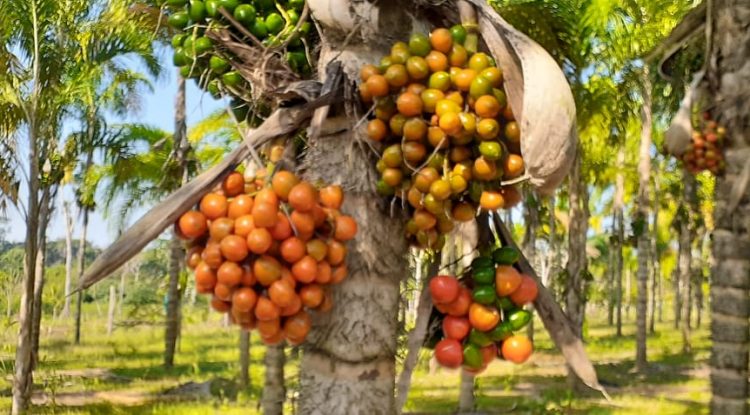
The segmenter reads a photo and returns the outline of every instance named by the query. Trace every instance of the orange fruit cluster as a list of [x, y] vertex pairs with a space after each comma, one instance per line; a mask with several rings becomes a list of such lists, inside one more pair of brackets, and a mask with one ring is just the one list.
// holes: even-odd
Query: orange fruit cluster
[[703, 113], [702, 129], [697, 129], [693, 131], [691, 144], [687, 151], [682, 155], [682, 160], [690, 173], [695, 175], [702, 171], [707, 170], [713, 174], [717, 174], [724, 170], [725, 164], [723, 153], [723, 144], [726, 137], [726, 129], [713, 120], [708, 112]]
[[533, 278], [520, 273], [513, 265], [519, 256], [512, 248], [499, 248], [490, 256], [479, 257], [473, 261], [469, 275], [460, 279], [450, 275], [439, 275], [431, 278], [429, 288], [434, 306], [442, 314], [442, 335], [438, 335], [434, 350], [435, 358], [443, 367], [454, 368], [462, 367], [472, 373], [481, 373], [496, 356], [518, 364], [525, 362], [532, 355], [533, 344], [525, 335], [513, 334], [524, 328], [532, 318], [531, 312], [522, 308], [536, 299], [538, 288]]
[[437, 28], [428, 36], [414, 33], [408, 43], [398, 42], [392, 46], [390, 55], [383, 58], [379, 66], [366, 65], [361, 68], [360, 96], [365, 103], [374, 105], [373, 117], [367, 125], [368, 138], [382, 146], [382, 154], [376, 166], [381, 175], [376, 187], [381, 195], [403, 198], [414, 208], [413, 216], [406, 227], [408, 235], [419, 247], [440, 248], [443, 243], [442, 235], [450, 231], [456, 222], [473, 220], [478, 207], [487, 210], [510, 208], [522, 200], [515, 186], [501, 186], [501, 181], [520, 177], [526, 170], [520, 152], [520, 129], [507, 102], [503, 86], [503, 74], [490, 56], [482, 52], [470, 54], [463, 45], [464, 35], [454, 29]]
[[341, 187], [333, 185], [319, 189], [288, 171], [277, 171], [268, 181], [263, 171], [247, 182], [240, 172], [231, 173], [219, 188], [203, 197], [198, 208], [184, 213], [176, 222], [176, 230], [183, 239], [188, 240], [187, 265], [193, 270], [197, 289], [201, 293], [212, 295], [211, 305], [217, 311], [230, 314], [232, 321], [249, 330], [257, 328], [265, 344], [277, 344], [285, 339], [293, 345], [304, 341], [311, 327], [309, 310], [328, 311], [333, 305], [328, 286], [342, 282], [347, 276], [346, 256], [347, 252], [346, 241], [351, 240], [357, 232], [357, 222], [339, 211], [344, 197]]

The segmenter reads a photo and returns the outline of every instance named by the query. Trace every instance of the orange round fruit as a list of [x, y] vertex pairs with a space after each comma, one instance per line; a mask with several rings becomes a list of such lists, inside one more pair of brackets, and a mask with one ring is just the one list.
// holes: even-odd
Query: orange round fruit
[[497, 168], [495, 162], [487, 159], [483, 157], [480, 157], [475, 160], [473, 165], [472, 172], [473, 177], [479, 180], [493, 180], [497, 175]]
[[515, 206], [521, 202], [522, 198], [521, 194], [515, 186], [507, 186], [502, 188], [500, 192], [505, 202], [504, 205], [505, 208], [511, 208]]
[[223, 257], [221, 252], [220, 243], [213, 241], [209, 241], [206, 245], [201, 254], [201, 256], [204, 262], [213, 268], [218, 268], [223, 261]]
[[248, 214], [239, 217], [235, 219], [234, 224], [234, 233], [239, 236], [246, 237], [255, 227], [252, 214]]
[[481, 193], [480, 200], [480, 207], [485, 210], [489, 211], [493, 211], [502, 208], [504, 205], [504, 200], [502, 196], [499, 192], [495, 191], [488, 191], [486, 190]]
[[314, 309], [321, 305], [324, 299], [325, 293], [323, 289], [320, 285], [316, 284], [310, 284], [305, 286], [300, 289], [300, 296], [303, 306]]
[[253, 262], [253, 269], [252, 267], [253, 274], [259, 283], [264, 286], [270, 286], [275, 281], [281, 278], [281, 264], [274, 257], [267, 255], [262, 255]]
[[229, 235], [233, 232], [234, 226], [234, 220], [224, 217], [215, 220], [210, 224], [209, 234], [212, 240], [217, 241], [221, 241], [225, 237]]
[[517, 122], [513, 121], [506, 124], [505, 129], [505, 136], [508, 141], [512, 143], [520, 143], [520, 130]]
[[219, 282], [215, 285], [213, 293], [218, 298], [223, 301], [230, 301], [232, 297], [233, 293], [233, 288], [225, 284]]
[[474, 328], [484, 332], [492, 330], [500, 321], [500, 315], [497, 309], [492, 306], [487, 306], [477, 303], [473, 303], [469, 308], [469, 321]]
[[469, 91], [472, 81], [476, 78], [477, 74], [476, 70], [470, 69], [463, 69], [457, 73], [454, 83], [459, 90], [465, 92]]
[[257, 300], [254, 312], [255, 312], [255, 316], [259, 322], [277, 320], [280, 316], [280, 311], [279, 307], [275, 304], [268, 298], [264, 296], [259, 296]]
[[461, 202], [454, 205], [452, 212], [452, 217], [456, 220], [460, 222], [467, 222], [473, 220], [475, 216], [475, 210], [474, 206], [470, 203], [466, 202]]
[[375, 118], [368, 123], [367, 127], [367, 131], [368, 137], [374, 141], [381, 141], [385, 139], [388, 135], [388, 128], [385, 123], [385, 122], [379, 119]]
[[257, 202], [257, 198], [252, 211], [253, 222], [255, 227], [271, 227], [275, 225], [278, 218], [278, 204], [274, 204], [267, 202]]
[[218, 280], [214, 269], [205, 262], [201, 262], [195, 269], [194, 274], [195, 281], [197, 286], [211, 287], [215, 286]]
[[215, 193], [208, 193], [201, 199], [200, 206], [200, 210], [208, 220], [214, 220], [227, 215], [228, 204], [225, 196]]
[[317, 191], [309, 182], [301, 182], [292, 188], [289, 194], [289, 203], [296, 211], [303, 212], [310, 212], [314, 207], [317, 201]]
[[310, 213], [303, 213], [295, 209], [290, 216], [291, 222], [293, 224], [299, 235], [298, 236], [303, 240], [302, 235], [312, 235], [314, 231], [315, 227], [315, 221], [314, 216]]
[[449, 67], [448, 58], [445, 53], [433, 50], [425, 58], [425, 59], [431, 72], [435, 73], [436, 72], [446, 71]]
[[203, 236], [207, 232], [208, 228], [206, 217], [203, 213], [191, 210], [182, 215], [179, 219], [178, 226], [181, 233], [191, 240]]
[[421, 115], [423, 108], [423, 104], [420, 97], [414, 93], [408, 92], [403, 92], [398, 98], [396, 103], [398, 111], [403, 115], [409, 117], [413, 117]]
[[287, 307], [293, 304], [295, 295], [294, 287], [285, 281], [281, 280], [277, 280], [270, 285], [268, 291], [268, 295], [271, 301], [276, 305], [281, 308]]
[[230, 287], [234, 287], [240, 284], [244, 273], [243, 269], [236, 263], [229, 261], [225, 261], [218, 269], [216, 274], [217, 276], [217, 281]]
[[491, 140], [495, 139], [499, 136], [500, 132], [500, 126], [496, 119], [486, 118], [480, 121], [477, 125], [477, 133], [482, 140]]
[[333, 268], [331, 278], [331, 284], [338, 284], [346, 278], [348, 273], [348, 269], [346, 264], [342, 264]]
[[430, 35], [430, 43], [433, 49], [440, 52], [445, 53], [449, 53], [453, 45], [453, 40], [449, 29], [443, 28], [439, 28], [434, 30]]
[[240, 262], [246, 258], [248, 254], [248, 247], [245, 239], [237, 235], [229, 235], [221, 240], [220, 247], [223, 257], [231, 261]]
[[202, 256], [203, 246], [195, 246], [191, 248], [186, 252], [186, 264], [190, 269], [194, 270], [202, 260]]
[[414, 212], [413, 218], [418, 229], [425, 231], [431, 229], [436, 225], [437, 221], [436, 217], [430, 213], [424, 210], [418, 210]]
[[303, 305], [301, 299], [299, 295], [293, 295], [291, 304], [286, 307], [282, 308], [280, 313], [282, 317], [286, 317], [291, 316], [297, 313], [301, 310]]
[[510, 153], [504, 161], [504, 177], [509, 178], [514, 178], [520, 176], [524, 171], [525, 167], [523, 158], [519, 155]]
[[336, 266], [344, 262], [347, 253], [347, 249], [345, 245], [338, 241], [334, 240], [331, 240], [327, 242], [326, 260], [333, 266]]
[[514, 363], [519, 364], [524, 363], [530, 357], [533, 352], [533, 344], [526, 336], [520, 335], [514, 335], [504, 340], [502, 344], [501, 353], [503, 358]]
[[284, 324], [284, 332], [289, 338], [298, 339], [304, 339], [310, 331], [312, 323], [309, 315], [304, 311], [300, 311], [300, 312], [287, 318]]
[[293, 237], [288, 238], [281, 243], [280, 250], [281, 255], [284, 260], [288, 263], [292, 264], [298, 261], [305, 256], [306, 252], [305, 243], [297, 237], [291, 236]]
[[295, 263], [294, 264], [291, 269], [293, 275], [296, 280], [304, 284], [308, 284], [314, 281], [316, 277], [317, 271], [317, 261], [313, 258], [311, 256], [307, 255]]
[[384, 76], [390, 86], [394, 88], [400, 88], [406, 85], [409, 80], [409, 76], [407, 70], [405, 66], [401, 64], [396, 64], [389, 66], [384, 75]]
[[335, 239], [344, 242], [353, 239], [356, 234], [357, 230], [357, 224], [353, 217], [342, 215], [335, 218], [334, 237]]
[[371, 75], [366, 82], [367, 89], [370, 94], [374, 97], [383, 97], [389, 94], [390, 87], [388, 82], [384, 76], [379, 74]]
[[332, 269], [329, 263], [325, 261], [319, 261], [317, 265], [317, 271], [316, 275], [315, 282], [321, 284], [327, 284], [331, 281], [332, 277]]
[[257, 301], [257, 295], [252, 288], [242, 287], [234, 291], [232, 298], [232, 307], [237, 310], [243, 312], [249, 312], [253, 310]]
[[320, 190], [319, 195], [321, 204], [327, 208], [336, 209], [340, 209], [341, 205], [343, 201], [343, 192], [342, 188], [338, 185], [330, 185]]
[[518, 306], [522, 306], [529, 303], [533, 302], [536, 298], [538, 293], [538, 287], [534, 279], [527, 275], [522, 275], [522, 279], [520, 284], [518, 287], [510, 296], [511, 301]]
[[403, 136], [406, 140], [415, 141], [420, 141], [424, 139], [427, 134], [427, 125], [423, 119], [419, 117], [412, 117], [405, 122], [403, 126]]
[[289, 199], [288, 198], [289, 193], [293, 187], [299, 183], [299, 179], [291, 172], [282, 170], [275, 173], [272, 179], [272, 189], [280, 199], [285, 201]]
[[233, 219], [246, 215], [251, 213], [254, 202], [253, 198], [250, 195], [242, 194], [235, 197], [229, 202], [228, 209], [228, 218]]
[[272, 227], [268, 229], [274, 241], [282, 241], [288, 238], [293, 235], [293, 231], [291, 227], [291, 223], [285, 214], [280, 211], [277, 215], [277, 220], [276, 224]]
[[376, 75], [380, 74], [378, 68], [374, 65], [370, 64], [366, 64], [361, 68], [360, 73], [360, 78], [362, 82], [366, 82], [372, 75]]
[[495, 273], [495, 284], [497, 295], [501, 297], [505, 297], [511, 295], [521, 285], [522, 279], [521, 275], [513, 266], [497, 266]]
[[500, 105], [498, 101], [494, 96], [489, 95], [485, 95], [478, 98], [474, 104], [474, 108], [477, 115], [484, 118], [496, 118], [500, 113], [501, 109]]
[[233, 197], [238, 195], [244, 191], [244, 184], [245, 186], [244, 178], [242, 174], [238, 172], [232, 172], [226, 177], [222, 183], [222, 189], [224, 193], [227, 197]]
[[270, 232], [265, 228], [257, 228], [252, 230], [246, 238], [246, 242], [249, 249], [252, 253], [260, 255], [266, 253], [271, 246], [273, 242], [273, 238]]
[[215, 296], [213, 296], [211, 302], [211, 307], [216, 311], [221, 313], [225, 313], [231, 310], [231, 303], [220, 299]]

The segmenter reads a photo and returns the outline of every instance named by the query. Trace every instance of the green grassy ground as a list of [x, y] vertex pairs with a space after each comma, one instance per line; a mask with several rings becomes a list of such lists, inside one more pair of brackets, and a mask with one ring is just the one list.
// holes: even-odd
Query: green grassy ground
[[[69, 322], [46, 321], [44, 325], [40, 368], [35, 378], [36, 388], [34, 414], [241, 414], [255, 413], [263, 375], [262, 360], [263, 348], [254, 341], [252, 348], [252, 388], [240, 392], [233, 381], [238, 371], [238, 333], [235, 327], [223, 328], [215, 315], [208, 321], [186, 321], [175, 367], [166, 371], [161, 365], [163, 343], [162, 330], [158, 327], [119, 328], [110, 338], [105, 334], [103, 321], [86, 322], [82, 346], [71, 345], [72, 330]], [[649, 337], [649, 358], [652, 363], [649, 373], [642, 375], [633, 374], [634, 339], [632, 326], [627, 326], [623, 337], [615, 338], [613, 329], [602, 325], [593, 325], [587, 329], [587, 348], [596, 365], [601, 380], [613, 397], [609, 402], [598, 396], [573, 397], [566, 386], [564, 361], [552, 347], [548, 337], [539, 329], [535, 335], [537, 352], [528, 364], [517, 366], [499, 360], [477, 379], [477, 405], [479, 410], [490, 413], [547, 414], [708, 414], [706, 406], [709, 398], [707, 362], [709, 343], [706, 329], [693, 332], [694, 352], [689, 355], [681, 354], [681, 333], [664, 324], [657, 327], [657, 334]], [[415, 374], [407, 408], [410, 412], [427, 414], [452, 413], [458, 401], [459, 372], [438, 369], [430, 373], [428, 351], [424, 351], [424, 356]], [[0, 355], [0, 412], [6, 412], [10, 405], [10, 388], [14, 343], [14, 326], [3, 334]], [[168, 390], [189, 382], [204, 382], [222, 378], [212, 384], [212, 395], [198, 399], [163, 394]], [[289, 396], [293, 396], [297, 387], [296, 359], [290, 357], [286, 373]]]

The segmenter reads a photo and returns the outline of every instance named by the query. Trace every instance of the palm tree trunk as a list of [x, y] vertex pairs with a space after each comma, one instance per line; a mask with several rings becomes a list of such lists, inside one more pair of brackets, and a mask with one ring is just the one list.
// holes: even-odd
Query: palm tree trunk
[[73, 237], [74, 225], [73, 218], [70, 211], [70, 203], [66, 201], [63, 204], [63, 213], [66, 231], [65, 238], [65, 272], [64, 295], [65, 295], [64, 304], [62, 315], [65, 319], [70, 316], [70, 304], [71, 300], [70, 295], [72, 284], [73, 260]]
[[659, 238], [658, 229], [658, 225], [660, 206], [659, 198], [660, 180], [660, 169], [658, 165], [655, 170], [654, 185], [654, 199], [652, 217], [653, 224], [652, 233], [650, 257], [652, 261], [652, 274], [650, 303], [649, 330], [650, 333], [655, 333], [655, 324], [657, 312], [657, 297], [659, 292], [659, 288], [661, 284], [661, 276], [660, 257], [658, 251], [658, 242]]
[[[165, 333], [164, 365], [168, 368], [173, 366], [177, 341], [180, 334], [180, 315], [181, 293], [179, 284], [180, 274], [182, 269], [184, 250], [178, 237], [174, 235], [171, 244], [171, 251], [169, 269], [169, 279], [167, 296], [168, 300]], [[187, 178], [187, 153], [189, 146], [187, 139], [186, 114], [186, 94], [185, 79], [178, 74], [178, 83], [175, 101], [175, 121], [174, 144], [177, 165], [179, 166], [178, 173], [182, 178], [183, 185]]]
[[[299, 413], [310, 414], [390, 414], [396, 412], [394, 395], [399, 301], [399, 282], [407, 273], [405, 254], [407, 250], [400, 218], [391, 217], [386, 206], [373, 190], [376, 172], [372, 163], [370, 149], [356, 138], [352, 128], [357, 122], [358, 116], [348, 116], [349, 128], [318, 138], [310, 137], [303, 165], [308, 180], [341, 184], [347, 191], [342, 210], [355, 218], [359, 226], [356, 240], [348, 244], [349, 278], [333, 288], [334, 312], [315, 316], [312, 330], [301, 363]], [[411, 3], [386, 0], [375, 3], [347, 0], [311, 0], [308, 4], [320, 28], [323, 45], [318, 67], [323, 74], [326, 64], [342, 55], [347, 82], [356, 79], [361, 62], [375, 62], [388, 51], [389, 38], [373, 35], [379, 32], [377, 20], [397, 18], [400, 23], [389, 26], [389, 36], [408, 38], [413, 21], [404, 18], [406, 9], [418, 17], [418, 12]], [[362, 49], [361, 42], [346, 42], [347, 34], [352, 32], [372, 34], [366, 39], [367, 47]], [[344, 107], [339, 104], [331, 112], [346, 118]], [[328, 13], [334, 9], [342, 12], [348, 17], [333, 17]], [[380, 19], [369, 19], [379, 14]]]
[[265, 361], [265, 381], [262, 395], [260, 403], [263, 411], [263, 415], [279, 415], [283, 414], [283, 406], [286, 395], [284, 380], [284, 366], [285, 362], [284, 347], [283, 345], [268, 346], [266, 350]]
[[[83, 209], [83, 215], [81, 231], [79, 242], [77, 262], [78, 262], [78, 282], [82, 281], [82, 278], [85, 267], [85, 253], [87, 238], [87, 234], [89, 218], [89, 210], [85, 206]], [[75, 344], [80, 344], [81, 334], [82, 306], [84, 290], [80, 290], [77, 295], [77, 299], [75, 317]]]
[[32, 362], [33, 368], [36, 368], [38, 361], [38, 357], [40, 334], [42, 313], [43, 293], [45, 282], [46, 239], [47, 227], [49, 222], [52, 199], [51, 194], [51, 188], [45, 187], [42, 194], [39, 224], [38, 248], [35, 267], [35, 278], [33, 306], [32, 348]]
[[250, 377], [250, 352], [251, 340], [250, 331], [244, 330], [240, 330], [239, 352], [240, 356], [240, 368], [239, 381], [241, 390], [246, 390], [251, 386]]
[[623, 273], [624, 217], [624, 174], [625, 152], [624, 143], [618, 149], [616, 164], [617, 168], [616, 179], [616, 184], [613, 208], [615, 233], [613, 248], [614, 256], [614, 274], [613, 278], [615, 283], [616, 333], [618, 337], [622, 336], [623, 287], [622, 286]]
[[557, 235], [557, 220], [555, 215], [556, 207], [556, 198], [554, 194], [552, 194], [549, 199], [549, 237], [548, 241], [549, 249], [549, 262], [550, 264], [548, 273], [549, 277], [547, 283], [556, 301], [558, 298], [558, 289], [555, 282], [558, 278], [560, 270], [560, 250], [558, 246]]
[[[750, 115], [750, 103], [746, 86], [750, 84], [750, 75], [747, 69], [750, 52], [747, 46], [750, 42], [750, 4], [744, 0], [714, 0], [711, 12], [714, 43], [708, 73], [712, 96], [717, 97], [714, 113], [726, 128], [730, 139], [726, 145], [726, 174], [716, 177], [713, 243], [713, 250], [716, 267], [712, 270], [711, 283], [711, 335], [712, 341], [711, 372], [712, 392], [711, 409], [713, 414], [732, 415], [748, 415], [748, 357], [750, 345], [750, 257], [744, 248], [750, 244], [750, 235], [747, 231], [750, 216], [749, 189], [745, 185], [736, 190], [734, 186], [743, 181], [740, 173], [748, 162], [748, 119]], [[736, 193], [737, 206], [727, 206], [732, 193]]]
[[638, 170], [639, 179], [638, 210], [637, 220], [641, 223], [642, 227], [637, 237], [638, 259], [636, 321], [636, 356], [635, 363], [637, 372], [645, 372], [647, 365], [647, 326], [648, 282], [650, 271], [650, 263], [648, 254], [651, 248], [649, 240], [648, 220], [650, 207], [650, 190], [651, 155], [650, 153], [652, 141], [651, 133], [652, 129], [651, 84], [647, 66], [644, 66], [642, 73], [643, 92], [642, 125]]
[[[588, 190], [584, 180], [582, 169], [582, 154], [578, 151], [569, 178], [569, 193], [570, 221], [568, 238], [568, 257], [567, 270], [568, 278], [565, 302], [567, 314], [573, 324], [573, 328], [578, 336], [582, 338], [582, 330], [584, 319], [585, 297], [585, 274], [587, 270], [587, 264], [586, 245], [588, 225]], [[575, 390], [580, 390], [581, 383], [572, 370], [568, 369], [568, 381], [571, 388]]]
[[[537, 257], [536, 242], [536, 236], [539, 224], [539, 199], [530, 191], [528, 191], [525, 203], [525, 220], [526, 224], [523, 245], [523, 253], [533, 266], [538, 267], [539, 262]], [[534, 319], [532, 318], [527, 327], [527, 336], [533, 343], [534, 325]], [[533, 312], [533, 306], [529, 304], [528, 309]]]
[[475, 403], [475, 395], [474, 393], [476, 376], [475, 375], [464, 370], [461, 371], [459, 394], [459, 398], [458, 413], [470, 413], [474, 411]]
[[[407, 354], [404, 362], [402, 371], [399, 376], [396, 388], [396, 410], [401, 413], [408, 397], [413, 372], [417, 365], [420, 351], [427, 333], [429, 320], [433, 306], [430, 295], [429, 288], [429, 279], [438, 273], [438, 261], [433, 261], [428, 268], [427, 277], [422, 279], [422, 283], [423, 287], [420, 293], [416, 313], [416, 320], [414, 328], [409, 333], [407, 343]], [[422, 269], [422, 261], [417, 260], [417, 267]]]
[[680, 326], [683, 342], [682, 349], [685, 354], [691, 352], [690, 335], [690, 291], [692, 267], [692, 247], [693, 235], [691, 223], [692, 213], [692, 202], [695, 198], [696, 179], [689, 172], [683, 172], [683, 200], [679, 215], [678, 268], [678, 274], [680, 289], [680, 311], [681, 317]]

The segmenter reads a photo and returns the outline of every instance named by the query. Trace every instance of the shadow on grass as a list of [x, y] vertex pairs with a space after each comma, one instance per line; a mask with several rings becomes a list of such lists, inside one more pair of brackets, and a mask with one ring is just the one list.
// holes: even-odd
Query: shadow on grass
[[171, 368], [166, 368], [162, 365], [135, 367], [112, 368], [111, 371], [115, 375], [147, 380], [154, 380], [168, 378], [174, 378], [188, 375], [205, 374], [217, 374], [227, 371], [234, 366], [234, 362], [211, 362], [201, 361], [194, 364], [181, 364], [175, 365]]

